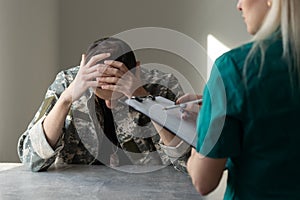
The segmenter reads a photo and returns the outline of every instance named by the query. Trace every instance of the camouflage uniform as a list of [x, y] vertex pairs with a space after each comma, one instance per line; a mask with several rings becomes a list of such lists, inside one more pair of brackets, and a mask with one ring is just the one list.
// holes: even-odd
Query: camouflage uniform
[[[101, 148], [103, 142], [108, 139], [103, 133], [104, 116], [103, 110], [99, 105], [98, 99], [94, 94], [92, 90], [88, 90], [79, 100], [74, 102], [65, 120], [64, 126], [61, 137], [54, 149], [49, 145], [43, 131], [42, 124], [44, 119], [53, 107], [62, 93], [70, 84], [74, 79], [80, 67], [75, 67], [70, 69], [60, 72], [53, 83], [48, 89], [43, 102], [38, 111], [26, 130], [19, 139], [18, 146], [18, 153], [21, 161], [29, 166], [32, 171], [41, 171], [46, 170], [54, 163], [81, 164], [95, 164], [104, 163], [101, 156], [109, 152], [110, 156], [121, 156], [116, 153], [121, 151], [125, 153], [121, 155], [127, 157], [131, 164], [152, 165], [167, 165], [172, 163], [177, 170], [186, 171], [186, 161], [189, 155], [189, 149], [175, 158], [171, 158], [161, 147], [159, 135], [149, 119], [145, 116], [133, 110], [123, 103], [119, 103], [112, 111], [115, 127], [116, 135], [121, 148], [119, 148], [112, 144], [109, 147]], [[143, 86], [149, 93], [156, 96], [160, 95], [174, 101], [183, 93], [177, 79], [173, 75], [154, 70], [150, 71], [142, 68], [141, 75]], [[120, 102], [124, 101], [121, 97]]]

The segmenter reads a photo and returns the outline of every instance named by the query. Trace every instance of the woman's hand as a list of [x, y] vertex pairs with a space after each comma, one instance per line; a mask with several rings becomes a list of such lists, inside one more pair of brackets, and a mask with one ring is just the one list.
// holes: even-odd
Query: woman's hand
[[[198, 104], [186, 104], [188, 105], [184, 108], [182, 108], [182, 116], [180, 116], [184, 119], [189, 119], [196, 120], [200, 109], [200, 105]], [[202, 97], [201, 95], [191, 94], [185, 94], [176, 101], [176, 104], [179, 104], [194, 100], [201, 99]]]
[[139, 62], [137, 65], [135, 69], [135, 74], [134, 74], [130, 71], [128, 69], [123, 63], [118, 61], [107, 60], [103, 63], [108, 67], [105, 70], [105, 76], [104, 76], [97, 78], [98, 83], [100, 84], [102, 89], [110, 90], [113, 91], [121, 93], [130, 98], [132, 96], [144, 96], [149, 94], [146, 91], [142, 86], [142, 82], [140, 78], [140, 69]]
[[68, 96], [67, 97], [71, 103], [79, 99], [84, 93], [87, 89], [91, 87], [95, 88], [96, 87], [100, 87], [100, 85], [97, 80], [97, 78], [102, 77], [104, 73], [107, 66], [106, 66], [102, 64], [96, 64], [100, 61], [104, 59], [109, 57], [111, 55], [108, 53], [104, 53], [93, 56], [86, 64], [85, 56], [83, 53], [82, 58], [80, 64], [80, 68], [74, 80], [66, 90], [64, 96]]

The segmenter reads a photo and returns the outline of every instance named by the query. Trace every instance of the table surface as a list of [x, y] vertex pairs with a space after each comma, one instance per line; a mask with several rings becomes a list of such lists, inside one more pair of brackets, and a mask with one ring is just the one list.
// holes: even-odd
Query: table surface
[[[16, 164], [0, 163], [0, 200], [31, 199], [41, 199], [45, 200], [50, 199], [90, 199], [110, 199], [114, 200], [123, 199], [129, 199], [133, 200], [138, 199], [162, 199], [166, 200], [175, 199], [207, 199], [200, 196], [194, 188], [189, 177], [187, 175], [177, 171], [170, 166], [159, 169], [152, 167], [147, 168], [139, 166], [124, 166], [117, 170], [104, 166], [74, 165], [65, 165], [50, 169], [46, 172], [41, 172], [35, 173], [30, 171], [20, 164]], [[217, 197], [215, 195], [212, 199], [222, 199], [222, 196]]]

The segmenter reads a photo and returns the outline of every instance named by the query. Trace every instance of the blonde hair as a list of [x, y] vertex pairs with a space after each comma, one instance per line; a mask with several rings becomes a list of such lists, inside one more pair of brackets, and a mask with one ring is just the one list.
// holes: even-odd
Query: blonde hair
[[273, 0], [272, 5], [264, 20], [264, 21], [258, 32], [254, 35], [253, 40], [254, 44], [247, 58], [245, 63], [244, 74], [245, 75], [248, 66], [247, 66], [250, 61], [253, 57], [255, 53], [259, 50], [261, 54], [261, 64], [260, 73], [261, 73], [264, 60], [265, 52], [268, 46], [264, 41], [271, 37], [278, 29], [282, 38], [283, 48], [283, 58], [288, 62], [289, 66], [290, 75], [294, 77], [296, 73], [298, 86], [300, 86], [300, 11], [300, 0]]

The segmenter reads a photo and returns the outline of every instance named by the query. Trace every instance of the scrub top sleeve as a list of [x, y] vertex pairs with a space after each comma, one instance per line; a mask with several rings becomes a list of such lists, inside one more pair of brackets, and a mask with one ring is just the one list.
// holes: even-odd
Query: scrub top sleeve
[[198, 138], [196, 150], [202, 154], [202, 155], [213, 158], [226, 158], [239, 155], [241, 148], [241, 136], [242, 132], [241, 113], [243, 103], [243, 85], [241, 73], [238, 71], [234, 61], [231, 57], [225, 54], [218, 59], [217, 59], [214, 65], [208, 82], [205, 88], [203, 96], [203, 104], [197, 120], [197, 132]]

